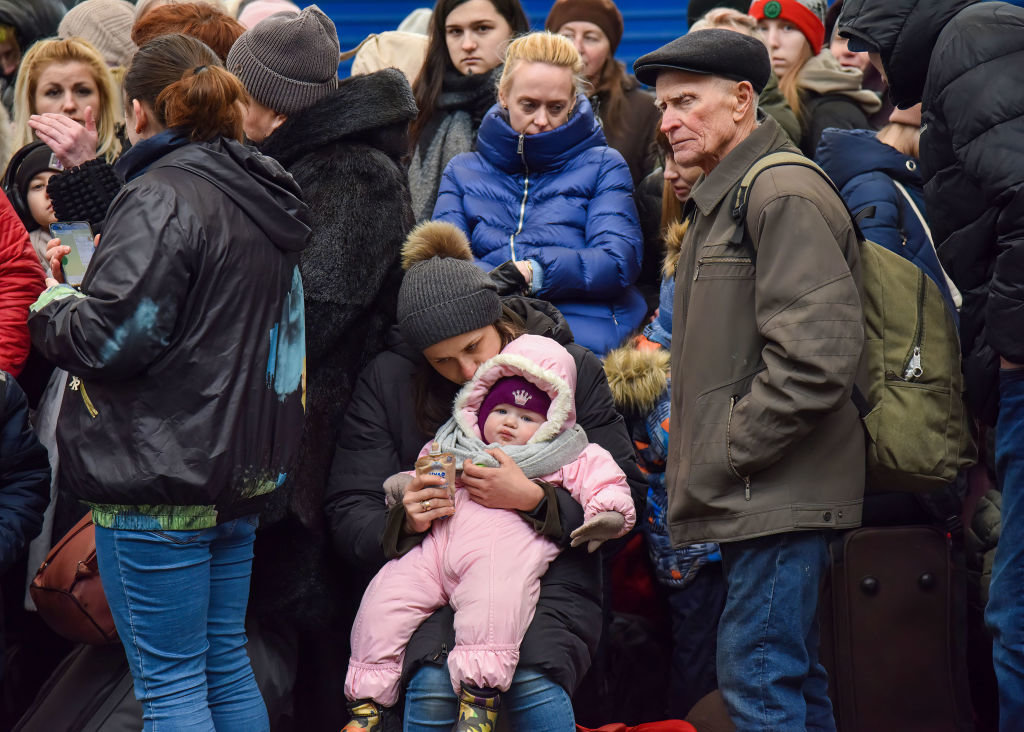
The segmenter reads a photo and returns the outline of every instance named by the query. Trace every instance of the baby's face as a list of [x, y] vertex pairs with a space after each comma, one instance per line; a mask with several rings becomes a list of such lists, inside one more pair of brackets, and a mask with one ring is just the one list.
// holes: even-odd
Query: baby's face
[[496, 443], [503, 445], [524, 445], [536, 432], [546, 418], [543, 414], [509, 404], [499, 404], [489, 414], [484, 424], [484, 442], [489, 444]]

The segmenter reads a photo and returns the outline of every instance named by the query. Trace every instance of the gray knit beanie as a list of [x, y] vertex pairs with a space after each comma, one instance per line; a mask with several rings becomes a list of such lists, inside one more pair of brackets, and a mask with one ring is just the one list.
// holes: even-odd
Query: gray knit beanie
[[258, 102], [281, 114], [290, 115], [309, 107], [337, 88], [340, 45], [334, 24], [315, 4], [297, 14], [281, 14], [268, 17], [241, 35], [233, 45], [227, 57], [227, 68], [240, 79], [251, 96]]
[[472, 260], [472, 254], [464, 233], [449, 223], [432, 221], [423, 223], [411, 232], [403, 248], [402, 259], [406, 272], [398, 295], [397, 310], [398, 323], [404, 339], [413, 347], [420, 351], [443, 340], [493, 324], [500, 318], [502, 311], [501, 301], [494, 283]]

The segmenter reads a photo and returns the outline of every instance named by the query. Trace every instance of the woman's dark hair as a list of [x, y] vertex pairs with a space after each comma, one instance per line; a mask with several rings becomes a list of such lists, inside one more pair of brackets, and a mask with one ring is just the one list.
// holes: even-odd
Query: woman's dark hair
[[[413, 93], [420, 113], [410, 126], [410, 146], [415, 147], [421, 132], [434, 115], [438, 97], [442, 90], [445, 72], [454, 69], [448, 50], [446, 40], [446, 21], [451, 11], [470, 0], [437, 0], [432, 13], [428, 36], [428, 46], [422, 69], [413, 87]], [[529, 31], [529, 22], [519, 0], [488, 0], [497, 12], [504, 18], [511, 28], [513, 37]]]
[[136, 99], [151, 106], [158, 123], [165, 127], [181, 127], [189, 130], [192, 141], [211, 140], [219, 136], [242, 141], [243, 104], [248, 98], [242, 83], [223, 67], [215, 52], [199, 40], [182, 34], [159, 36], [138, 50], [126, 74], [123, 83], [127, 106]]
[[[441, 425], [452, 416], [452, 398], [458, 387], [440, 374], [423, 358], [414, 376], [413, 387], [417, 426], [426, 435], [433, 435]], [[513, 340], [526, 333], [526, 325], [520, 316], [507, 307], [503, 306], [500, 318], [493, 323], [500, 336], [502, 350]]]
[[627, 74], [623, 63], [615, 59], [613, 55], [609, 54], [602, 67], [598, 78], [593, 84], [593, 93], [599, 97], [600, 103], [599, 115], [604, 129], [609, 136], [617, 136], [622, 130], [625, 123], [626, 97], [626, 92], [636, 87], [638, 83]]

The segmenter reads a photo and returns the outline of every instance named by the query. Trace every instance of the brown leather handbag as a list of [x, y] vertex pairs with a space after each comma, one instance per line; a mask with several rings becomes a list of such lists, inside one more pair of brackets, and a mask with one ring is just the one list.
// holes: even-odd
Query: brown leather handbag
[[101, 583], [96, 556], [95, 529], [90, 511], [52, 548], [30, 585], [29, 592], [40, 616], [55, 632], [74, 642], [98, 645], [118, 642], [118, 636]]

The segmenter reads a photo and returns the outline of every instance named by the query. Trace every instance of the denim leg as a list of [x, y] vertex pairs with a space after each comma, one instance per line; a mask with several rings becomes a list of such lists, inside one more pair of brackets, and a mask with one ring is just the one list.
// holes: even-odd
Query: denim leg
[[502, 697], [502, 714], [507, 715], [510, 729], [517, 730], [529, 730], [533, 732], [574, 732], [576, 728], [574, 714], [570, 698], [563, 688], [539, 672], [528, 669], [519, 669], [515, 673], [511, 687]]
[[1000, 402], [996, 436], [996, 460], [997, 476], [1002, 494], [1002, 527], [993, 567], [989, 601], [985, 613], [986, 621], [993, 634], [993, 657], [999, 688], [1000, 728], [1005, 732], [1019, 729], [1024, 715], [1024, 370], [1016, 371], [1002, 371], [1000, 375]]
[[[537, 672], [527, 669], [518, 669], [515, 674], [510, 689], [502, 695], [500, 715], [508, 715], [511, 729], [534, 732], [572, 732], [576, 729], [570, 697], [564, 689]], [[403, 728], [405, 732], [428, 732], [442, 730], [449, 732], [457, 720], [458, 702], [453, 690], [447, 665], [442, 666], [428, 663], [420, 667], [407, 685]]]
[[209, 706], [217, 732], [268, 732], [270, 728], [268, 714], [246, 651], [245, 617], [249, 593], [254, 537], [259, 518], [251, 516], [237, 519], [219, 526], [216, 539], [211, 543], [210, 596], [207, 631], [209, 646], [206, 661], [206, 670]]
[[426, 662], [418, 669], [409, 682], [406, 691], [404, 713], [404, 732], [428, 732], [442, 730], [449, 732], [457, 720], [458, 708], [458, 700], [453, 690], [447, 664], [441, 665]]
[[672, 647], [668, 707], [668, 718], [684, 719], [694, 704], [717, 687], [716, 660], [718, 625], [726, 600], [726, 585], [721, 562], [706, 563], [686, 587], [670, 589], [668, 595], [672, 637]]
[[816, 618], [820, 582], [829, 561], [824, 533], [807, 530], [720, 545], [729, 593], [719, 626], [717, 662], [720, 690], [738, 732], [761, 732], [803, 730], [812, 720], [816, 729], [834, 731], [830, 702], [824, 692], [824, 669], [818, 664]]
[[95, 527], [98, 564], [103, 585], [117, 630], [122, 640], [133, 678], [135, 695], [143, 705], [144, 731], [149, 732], [214, 732], [215, 728], [207, 703], [206, 660], [210, 570], [209, 531], [160, 531], [118, 530]]

